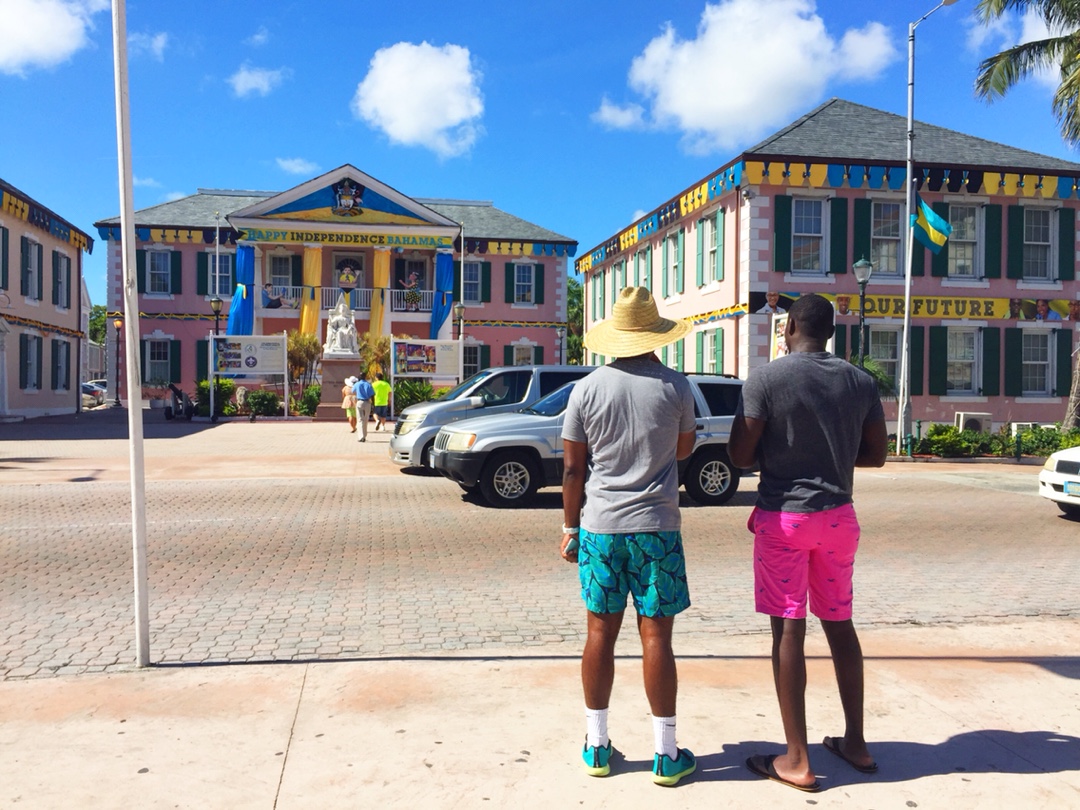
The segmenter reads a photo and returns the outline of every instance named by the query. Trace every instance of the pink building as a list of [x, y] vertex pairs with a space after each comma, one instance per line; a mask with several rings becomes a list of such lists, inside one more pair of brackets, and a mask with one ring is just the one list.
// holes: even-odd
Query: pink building
[[[837, 306], [835, 352], [845, 358], [859, 355], [859, 290], [852, 266], [863, 258], [874, 265], [866, 290], [867, 352], [896, 383], [900, 374], [906, 257], [905, 198], [906, 120], [902, 117], [834, 98], [682, 191], [578, 260], [575, 268], [584, 275], [586, 328], [605, 317], [619, 289], [637, 283], [651, 288], [665, 315], [692, 319], [696, 331], [661, 358], [673, 368], [741, 375], [769, 360], [772, 325], [770, 298], [782, 310], [803, 293], [821, 293]], [[1064, 417], [1072, 380], [1076, 322], [1080, 315], [1080, 288], [1076, 283], [1077, 211], [1080, 207], [1080, 165], [916, 122], [916, 180], [919, 196], [953, 227], [945, 248], [936, 256], [916, 242], [912, 257], [910, 364], [911, 419], [953, 425], [956, 418], [991, 429], [1015, 422], [1055, 423]], [[885, 402], [887, 417], [895, 421], [897, 405], [895, 397]]]
[[[240, 289], [252, 297], [252, 330], [257, 335], [305, 330], [325, 339], [327, 315], [346, 287], [359, 332], [447, 340], [458, 336], [451, 307], [464, 304], [463, 340], [466, 375], [489, 366], [563, 361], [568, 263], [577, 248], [574, 241], [495, 208], [490, 202], [410, 198], [347, 164], [285, 192], [199, 190], [196, 195], [136, 212], [137, 265], [142, 353], [142, 380], [172, 382], [189, 391], [195, 380], [207, 378], [206, 342], [216, 323], [210, 306], [214, 298], [222, 299], [220, 325], [223, 334], [233, 299]], [[108, 299], [111, 312], [122, 309], [119, 217], [94, 223], [108, 247]]]
[[81, 409], [81, 382], [87, 378], [82, 367], [88, 315], [83, 306], [82, 251], [91, 252], [93, 239], [23, 192], [0, 180], [0, 417], [21, 418], [73, 413]]

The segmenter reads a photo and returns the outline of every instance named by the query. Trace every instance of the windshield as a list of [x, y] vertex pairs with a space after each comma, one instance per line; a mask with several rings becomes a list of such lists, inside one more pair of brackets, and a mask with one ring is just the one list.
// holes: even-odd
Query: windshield
[[455, 399], [461, 396], [464, 392], [473, 387], [477, 383], [491, 375], [493, 369], [485, 369], [465, 380], [447, 392], [442, 398], [443, 402]]
[[554, 416], [562, 413], [565, 409], [571, 392], [575, 383], [571, 381], [535, 403], [531, 406], [522, 410], [523, 413], [545, 416]]

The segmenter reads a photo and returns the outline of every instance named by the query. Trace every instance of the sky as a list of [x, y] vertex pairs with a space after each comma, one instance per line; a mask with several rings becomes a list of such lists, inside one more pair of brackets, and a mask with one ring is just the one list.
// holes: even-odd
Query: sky
[[[578, 257], [832, 96], [906, 116], [908, 25], [935, 7], [935, 0], [668, 0], [566, 0], [375, 3], [230, 0], [127, 0], [126, 11], [135, 210], [212, 188], [283, 191], [347, 163], [410, 197], [488, 200], [508, 212], [578, 241]], [[107, 0], [0, 0], [0, 176], [96, 239], [93, 222], [120, 215], [111, 3]], [[977, 0], [961, 0], [936, 11], [917, 28], [915, 115], [921, 121], [1079, 163], [1080, 155], [1064, 143], [1051, 109], [1053, 76], [1035, 76], [992, 105], [975, 97], [974, 82], [980, 60], [1006, 47], [1046, 35], [1040, 21], [1013, 15], [985, 28], [973, 16]], [[83, 269], [93, 303], [105, 303], [105, 245], [98, 240]]]

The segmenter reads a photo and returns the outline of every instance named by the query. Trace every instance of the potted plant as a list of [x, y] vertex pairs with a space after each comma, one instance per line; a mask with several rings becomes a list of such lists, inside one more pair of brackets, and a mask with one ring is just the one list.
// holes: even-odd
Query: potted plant
[[145, 381], [142, 387], [142, 396], [149, 401], [149, 407], [152, 409], [160, 409], [164, 408], [166, 401], [166, 394], [169, 382], [165, 380], [154, 379]]

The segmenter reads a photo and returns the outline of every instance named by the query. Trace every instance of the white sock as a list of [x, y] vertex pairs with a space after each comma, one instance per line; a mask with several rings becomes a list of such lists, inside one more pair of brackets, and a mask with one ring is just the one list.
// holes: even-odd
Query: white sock
[[587, 732], [587, 742], [588, 746], [605, 747], [609, 744], [608, 727], [608, 708], [598, 710], [586, 708]]
[[655, 752], [659, 754], [664, 754], [673, 760], [677, 757], [676, 734], [676, 716], [666, 717], [653, 716], [653, 721]]

